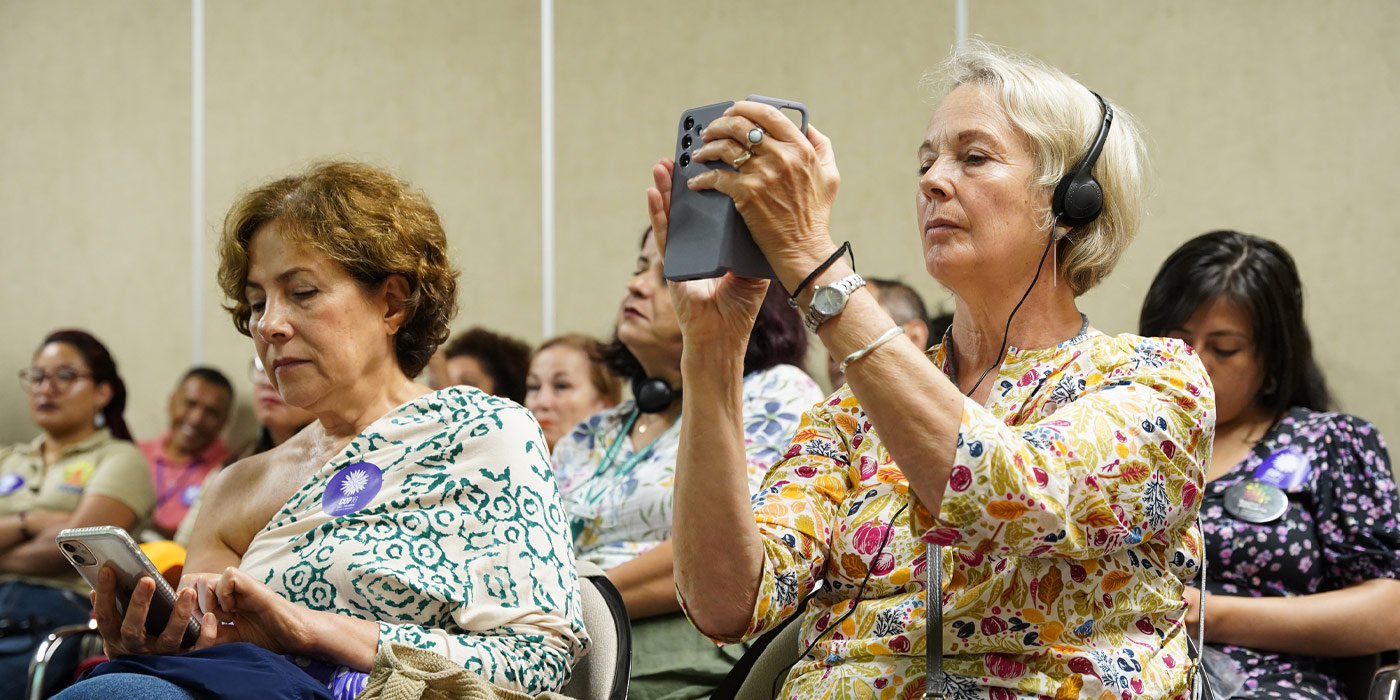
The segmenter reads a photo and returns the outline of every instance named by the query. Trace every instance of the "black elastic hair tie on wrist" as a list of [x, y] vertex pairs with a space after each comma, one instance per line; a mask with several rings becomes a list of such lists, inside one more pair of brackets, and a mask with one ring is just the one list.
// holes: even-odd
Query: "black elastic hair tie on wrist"
[[789, 303], [793, 308], [798, 308], [797, 298], [810, 283], [820, 274], [832, 265], [846, 253], [850, 252], [852, 271], [855, 269], [854, 253], [849, 241], [845, 241], [834, 253], [816, 268], [805, 278], [800, 282], [790, 296]]

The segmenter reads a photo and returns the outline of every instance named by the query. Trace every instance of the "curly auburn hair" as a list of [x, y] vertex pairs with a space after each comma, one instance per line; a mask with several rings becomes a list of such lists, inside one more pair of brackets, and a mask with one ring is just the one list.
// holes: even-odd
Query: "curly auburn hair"
[[250, 310], [245, 289], [249, 268], [249, 244], [255, 233], [271, 222], [278, 222], [280, 232], [294, 242], [306, 245], [333, 260], [366, 289], [375, 289], [393, 274], [406, 279], [410, 293], [405, 303], [406, 319], [394, 338], [397, 363], [409, 378], [418, 375], [435, 350], [449, 335], [448, 324], [457, 312], [456, 275], [448, 259], [446, 238], [439, 217], [425, 196], [383, 170], [356, 162], [326, 162], [249, 191], [236, 201], [225, 218], [219, 244], [218, 283], [232, 303], [225, 306], [240, 333], [250, 335], [249, 320]]

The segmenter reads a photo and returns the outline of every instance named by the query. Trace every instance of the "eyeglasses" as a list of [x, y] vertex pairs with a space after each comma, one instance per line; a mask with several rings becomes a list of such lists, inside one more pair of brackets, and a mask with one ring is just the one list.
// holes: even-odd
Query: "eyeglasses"
[[31, 367], [21, 370], [18, 374], [21, 385], [28, 391], [35, 391], [47, 380], [51, 381], [56, 389], [60, 391], [66, 391], [77, 379], [94, 377], [90, 372], [83, 372], [67, 367], [61, 367], [51, 372]]

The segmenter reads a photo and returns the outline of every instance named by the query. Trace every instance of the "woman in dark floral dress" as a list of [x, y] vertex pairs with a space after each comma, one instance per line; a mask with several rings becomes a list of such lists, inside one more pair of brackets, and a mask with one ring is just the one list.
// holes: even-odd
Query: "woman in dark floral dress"
[[[1397, 524], [1397, 490], [1384, 440], [1370, 423], [1353, 416], [1328, 411], [1328, 389], [1313, 359], [1310, 338], [1303, 320], [1301, 285], [1291, 256], [1273, 241], [1230, 231], [1217, 231], [1190, 240], [1167, 259], [1151, 286], [1140, 318], [1140, 334], [1183, 338], [1198, 351], [1215, 385], [1218, 411], [1215, 443], [1200, 515], [1208, 552], [1205, 640], [1234, 658], [1246, 679], [1235, 698], [1344, 698], [1339, 680], [1326, 674], [1322, 658], [1363, 655], [1400, 647], [1400, 528]], [[1198, 612], [1195, 591], [1189, 592], [1187, 617], [1193, 629]]]

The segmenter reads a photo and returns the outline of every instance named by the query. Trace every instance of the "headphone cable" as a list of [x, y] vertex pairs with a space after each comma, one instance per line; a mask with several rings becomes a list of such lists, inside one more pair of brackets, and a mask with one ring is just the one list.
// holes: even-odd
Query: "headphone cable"
[[[907, 498], [891, 519], [888, 527], [865, 575], [849, 610], [823, 631], [806, 647], [795, 661], [787, 665], [774, 679], [771, 696], [776, 697], [781, 684], [796, 664], [802, 661], [821, 640], [825, 636], [836, 629], [855, 612], [857, 606], [861, 600], [873, 570], [884, 550], [896, 525], [896, 521], [907, 508], [909, 504]], [[808, 600], [819, 591], [813, 591], [807, 595]]]
[[991, 371], [1000, 367], [1008, 344], [1009, 330], [1015, 315], [1033, 290], [1042, 271], [1044, 262], [1052, 246], [1057, 240], [1054, 234], [1054, 228], [1058, 221], [1058, 215], [1052, 223], [1047, 244], [1041, 256], [1034, 276], [1026, 291], [1017, 303], [1008, 317], [1000, 348], [994, 362], [981, 374], [971, 390], [966, 393], [968, 397], [976, 392], [982, 382]]

